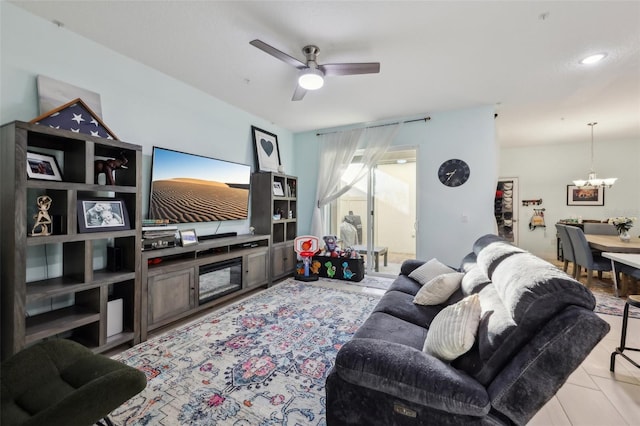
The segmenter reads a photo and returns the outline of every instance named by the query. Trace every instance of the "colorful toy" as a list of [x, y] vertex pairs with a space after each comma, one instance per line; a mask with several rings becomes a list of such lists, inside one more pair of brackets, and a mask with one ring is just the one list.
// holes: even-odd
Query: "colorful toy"
[[327, 276], [330, 278], [334, 278], [336, 270], [336, 268], [332, 263], [331, 261], [327, 261], [325, 264], [325, 265], [327, 269]]
[[321, 264], [319, 261], [315, 260], [311, 262], [310, 269], [311, 273], [316, 274], [318, 274], [321, 266]]
[[298, 273], [295, 278], [302, 281], [313, 281], [318, 280], [317, 270], [312, 274], [310, 274], [310, 266], [313, 255], [319, 250], [319, 240], [316, 236], [300, 236], [295, 238], [294, 243], [294, 249], [302, 259], [303, 265], [303, 274]]
[[324, 256], [336, 257], [340, 257], [340, 249], [337, 243], [337, 236], [324, 236], [323, 239], [325, 243], [325, 249]]
[[343, 277], [346, 279], [351, 279], [355, 274], [351, 271], [349, 267], [348, 262], [344, 262], [342, 263], [343, 269]]

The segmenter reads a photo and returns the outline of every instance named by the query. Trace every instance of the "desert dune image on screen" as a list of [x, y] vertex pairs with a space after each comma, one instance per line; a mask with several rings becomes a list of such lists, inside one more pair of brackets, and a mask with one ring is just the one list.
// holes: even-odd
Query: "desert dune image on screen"
[[248, 205], [250, 182], [250, 166], [171, 150], [154, 147], [153, 156], [151, 191], [149, 217], [153, 219], [167, 219], [172, 223], [187, 223], [246, 219], [248, 215]]

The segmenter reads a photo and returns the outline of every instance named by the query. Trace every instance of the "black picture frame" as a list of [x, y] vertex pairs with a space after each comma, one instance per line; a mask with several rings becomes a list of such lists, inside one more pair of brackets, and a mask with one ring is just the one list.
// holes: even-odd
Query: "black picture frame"
[[28, 178], [32, 179], [56, 181], [62, 181], [62, 176], [55, 157], [50, 155], [32, 152], [27, 152], [26, 167], [27, 165], [27, 174]]
[[255, 152], [257, 169], [258, 171], [267, 172], [278, 172], [281, 164], [277, 136], [274, 134], [258, 128], [254, 126], [251, 126]]
[[198, 244], [198, 241], [195, 229], [185, 229], [179, 231], [180, 239], [182, 247], [183, 246], [188, 246]]
[[583, 188], [573, 185], [567, 185], [567, 206], [604, 206], [604, 187]]
[[77, 209], [79, 233], [104, 232], [127, 230], [131, 229], [127, 209], [124, 200], [115, 198], [92, 198], [88, 199], [79, 199], [77, 202]]

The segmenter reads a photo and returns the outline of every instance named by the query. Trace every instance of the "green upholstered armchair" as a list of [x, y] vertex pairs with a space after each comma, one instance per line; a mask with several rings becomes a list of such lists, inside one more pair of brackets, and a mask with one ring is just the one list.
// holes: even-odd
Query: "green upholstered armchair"
[[107, 424], [111, 424], [107, 417], [110, 412], [144, 389], [146, 385], [146, 376], [136, 369], [102, 355], [95, 354], [84, 346], [70, 340], [56, 339], [38, 343], [19, 352], [4, 361], [1, 366], [1, 413], [0, 422], [3, 426], [20, 425], [73, 425], [86, 426], [97, 422], [104, 418]]

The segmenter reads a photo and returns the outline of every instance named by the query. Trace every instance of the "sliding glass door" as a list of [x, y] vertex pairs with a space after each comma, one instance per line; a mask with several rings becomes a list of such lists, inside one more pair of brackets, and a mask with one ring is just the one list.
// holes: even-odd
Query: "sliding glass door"
[[[367, 273], [372, 274], [395, 275], [399, 273], [401, 263], [406, 259], [415, 258], [416, 250], [416, 154], [415, 148], [402, 148], [388, 151], [372, 170], [370, 174], [358, 182], [332, 205], [331, 218], [331, 228], [333, 233], [338, 236], [342, 247], [352, 247], [366, 257]], [[358, 168], [359, 157], [357, 155], [342, 182], [349, 182]]]

